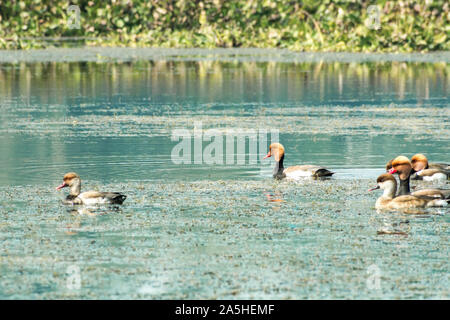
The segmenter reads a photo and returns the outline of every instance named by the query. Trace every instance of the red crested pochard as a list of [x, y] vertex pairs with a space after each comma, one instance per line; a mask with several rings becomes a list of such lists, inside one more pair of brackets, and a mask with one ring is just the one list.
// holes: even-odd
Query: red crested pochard
[[[432, 163], [428, 162], [427, 157], [422, 154], [417, 154], [412, 157], [411, 161], [413, 168], [415, 171], [419, 171], [425, 169], [433, 169], [446, 170], [450, 170], [450, 165], [445, 163]], [[392, 167], [392, 163], [394, 159], [391, 159], [386, 165], [386, 172], [388, 172]]]
[[450, 190], [440, 189], [435, 188], [431, 189], [426, 189], [410, 192], [410, 176], [413, 169], [411, 163], [407, 157], [403, 156], [399, 156], [389, 162], [391, 162], [391, 167], [388, 172], [391, 174], [397, 173], [399, 177], [400, 183], [399, 191], [399, 195], [404, 195], [425, 196], [436, 198], [442, 198], [442, 199], [450, 197]]
[[275, 162], [276, 164], [273, 173], [273, 177], [277, 179], [281, 179], [285, 177], [293, 178], [306, 177], [311, 177], [315, 178], [332, 176], [334, 173], [323, 167], [315, 165], [300, 165], [284, 168], [283, 164], [285, 153], [283, 145], [279, 143], [272, 143], [269, 147], [269, 152], [263, 159], [270, 158], [268, 157], [274, 156]]
[[71, 172], [64, 175], [63, 179], [63, 183], [56, 188], [56, 191], [66, 187], [70, 188], [69, 194], [64, 202], [67, 204], [79, 205], [86, 204], [84, 205], [99, 204], [121, 204], [126, 200], [126, 196], [120, 193], [114, 192], [107, 192], [89, 191], [81, 193], [81, 180], [79, 176], [75, 173]]
[[416, 180], [433, 181], [437, 181], [439, 180], [443, 181], [447, 180], [450, 176], [450, 167], [448, 164], [440, 163], [429, 163], [427, 157], [422, 154], [417, 154], [412, 157], [411, 162], [414, 173], [410, 178]]
[[388, 209], [392, 210], [401, 209], [435, 207], [435, 206], [439, 207], [448, 206], [447, 200], [431, 198], [431, 197], [424, 196], [402, 195], [395, 197], [397, 186], [397, 181], [392, 175], [388, 173], [384, 173], [377, 178], [377, 186], [368, 190], [371, 191], [379, 189], [385, 190], [382, 196], [378, 198], [375, 205], [376, 209]]

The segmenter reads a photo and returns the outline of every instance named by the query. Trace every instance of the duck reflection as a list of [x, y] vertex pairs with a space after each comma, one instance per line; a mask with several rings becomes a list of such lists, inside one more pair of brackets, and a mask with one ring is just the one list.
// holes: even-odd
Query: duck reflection
[[[394, 235], [408, 237], [411, 229], [409, 219], [405, 216], [402, 215], [398, 216], [392, 216], [392, 213], [387, 213], [384, 215], [379, 216], [372, 221], [375, 225], [377, 230], [376, 235]], [[377, 220], [381, 219], [381, 221]], [[378, 212], [381, 213], [383, 212]]]
[[93, 206], [73, 206], [69, 208], [68, 207], [68, 212], [73, 215], [82, 216], [99, 216], [106, 215], [112, 213], [121, 213], [122, 209], [118, 206], [109, 206], [105, 207]]
[[269, 202], [278, 203], [285, 202], [285, 201], [282, 197], [282, 193], [278, 191], [273, 192], [273, 193], [265, 191], [265, 196], [267, 201]]
[[75, 218], [74, 221], [66, 225], [66, 229], [65, 234], [70, 235], [77, 235], [82, 227], [82, 217], [96, 217], [105, 215], [113, 213], [122, 213], [122, 209], [118, 206], [111, 206], [103, 207], [105, 206], [100, 207], [96, 206], [73, 206], [69, 208], [68, 207], [67, 212]]

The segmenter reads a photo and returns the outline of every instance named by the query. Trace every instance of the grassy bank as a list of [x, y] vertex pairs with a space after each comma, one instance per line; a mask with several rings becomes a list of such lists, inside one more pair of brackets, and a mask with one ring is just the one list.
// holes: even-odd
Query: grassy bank
[[[301, 1], [249, 0], [173, 1], [150, 0], [144, 1], [75, 1], [60, 0], [48, 1], [26, 0], [22, 1], [0, 0], [0, 48], [16, 49], [39, 48], [51, 46], [94, 45], [173, 47], [200, 47], [204, 48], [233, 47], [285, 48], [300, 51], [402, 52], [424, 52], [450, 49], [450, 6], [446, 0], [426, 1], [348, 1], [313, 0]], [[80, 11], [79, 27], [77, 27], [76, 12], [68, 12], [69, 5], [77, 5]], [[375, 4], [377, 8], [368, 8]], [[376, 30], [377, 20], [380, 26]], [[379, 12], [379, 20], [375, 19]]]

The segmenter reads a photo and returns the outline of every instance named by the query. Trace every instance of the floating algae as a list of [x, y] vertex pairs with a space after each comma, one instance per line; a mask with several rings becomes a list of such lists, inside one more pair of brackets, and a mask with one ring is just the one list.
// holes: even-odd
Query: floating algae
[[[244, 50], [240, 57], [234, 50], [144, 50], [128, 51], [107, 48], [81, 51], [27, 52], [26, 58], [15, 52], [0, 52], [0, 78], [0, 163], [0, 240], [2, 244], [0, 259], [0, 298], [11, 299], [197, 299], [432, 298], [448, 298], [448, 260], [449, 220], [448, 209], [427, 209], [425, 214], [378, 212], [373, 208], [379, 193], [367, 193], [388, 160], [399, 154], [425, 153], [433, 162], [448, 161], [449, 148], [448, 53], [432, 55], [315, 55], [273, 51]], [[284, 166], [312, 163], [326, 166], [337, 173], [329, 180], [274, 181], [271, 176], [273, 162], [262, 162], [263, 151], [256, 151], [256, 165], [177, 164], [171, 159], [173, 129], [184, 129], [191, 133], [198, 121], [205, 130], [212, 128], [223, 134], [229, 128], [277, 130], [288, 155]], [[54, 191], [64, 173], [74, 170], [83, 177], [83, 189], [120, 191], [129, 196], [122, 207], [76, 208], [60, 204], [66, 193]], [[371, 290], [367, 285], [368, 273], [375, 264], [381, 274], [381, 290]], [[80, 288], [74, 288], [68, 280], [79, 274]], [[154, 59], [134, 61], [133, 56]], [[429, 185], [417, 182], [419, 188]]]

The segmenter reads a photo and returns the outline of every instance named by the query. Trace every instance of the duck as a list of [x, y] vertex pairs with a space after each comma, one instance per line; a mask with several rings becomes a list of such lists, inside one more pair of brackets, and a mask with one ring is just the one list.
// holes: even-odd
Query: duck
[[410, 178], [414, 180], [435, 181], [444, 181], [450, 178], [450, 165], [443, 163], [429, 163], [427, 157], [422, 154], [415, 154], [411, 159], [412, 168], [414, 172]]
[[434, 188], [432, 189], [424, 189], [415, 191], [411, 193], [410, 188], [410, 180], [411, 172], [413, 171], [412, 164], [409, 159], [405, 156], [399, 156], [389, 162], [391, 162], [391, 167], [388, 172], [389, 174], [393, 174], [397, 173], [399, 177], [400, 185], [398, 196], [399, 195], [428, 196], [428, 197], [439, 198], [443, 199], [450, 198], [450, 190]]
[[81, 180], [78, 174], [73, 172], [69, 172], [64, 175], [63, 179], [63, 183], [57, 187], [56, 186], [56, 191], [66, 187], [70, 188], [69, 194], [64, 201], [65, 204], [80, 205], [107, 204], [121, 204], [126, 200], [127, 196], [121, 193], [115, 192], [108, 192], [88, 191], [81, 193]]
[[284, 161], [285, 151], [284, 146], [280, 143], [272, 143], [269, 147], [269, 151], [263, 159], [270, 158], [268, 157], [274, 156], [276, 164], [273, 171], [273, 177], [276, 179], [282, 179], [286, 177], [290, 178], [309, 177], [317, 178], [322, 177], [328, 177], [333, 175], [335, 173], [321, 166], [315, 165], [300, 165], [284, 168], [283, 161]]
[[[435, 169], [442, 170], [447, 171], [445, 170], [450, 170], [450, 164], [442, 163], [429, 163], [426, 157], [422, 154], [417, 154], [412, 157], [411, 161], [413, 166], [414, 167], [418, 170], [427, 169]], [[394, 159], [392, 159], [387, 162], [386, 167], [386, 172], [388, 172], [392, 167], [392, 163]]]
[[375, 209], [387, 209], [392, 210], [416, 208], [437, 207], [442, 207], [447, 206], [449, 200], [441, 199], [437, 199], [430, 197], [425, 196], [403, 195], [395, 196], [396, 191], [397, 187], [397, 182], [393, 175], [388, 173], [382, 173], [377, 179], [377, 186], [373, 188], [369, 189], [369, 191], [373, 191], [377, 189], [381, 189], [384, 190], [383, 195], [378, 198], [375, 205]]
[[389, 160], [386, 164], [385, 168], [387, 173], [391, 170], [389, 169], [392, 169], [392, 163], [394, 160], [395, 159], [390, 159], [392, 160]]

